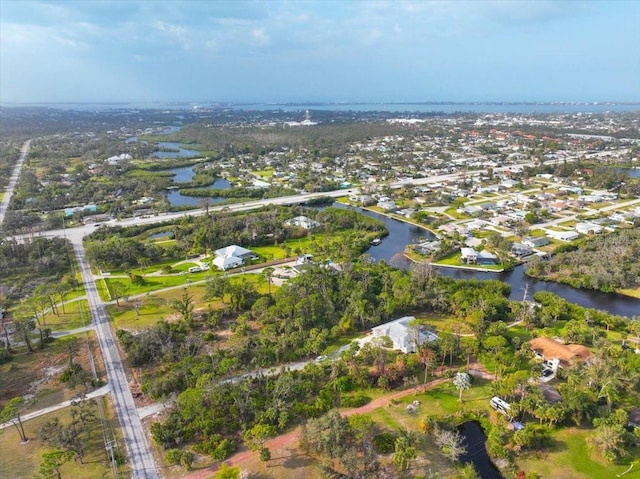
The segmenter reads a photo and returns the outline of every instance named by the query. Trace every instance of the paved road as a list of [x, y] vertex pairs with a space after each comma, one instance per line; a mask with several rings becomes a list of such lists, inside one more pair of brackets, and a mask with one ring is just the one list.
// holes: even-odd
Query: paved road
[[[68, 400], [49, 407], [38, 410], [21, 416], [21, 421], [25, 422], [29, 420], [70, 406], [72, 401], [73, 400]], [[103, 396], [110, 392], [110, 386], [106, 385], [87, 394], [86, 395], [87, 398], [94, 398]], [[0, 430], [12, 425], [11, 421], [0, 425]]]
[[9, 184], [0, 203], [0, 230], [4, 221], [6, 213], [18, 179], [32, 140], [28, 139], [22, 146], [19, 159], [15, 166], [10, 178]]
[[151, 450], [129, 387], [125, 371], [103, 303], [99, 296], [93, 276], [85, 256], [84, 248], [81, 241], [73, 244], [91, 313], [102, 352], [109, 383], [118, 417], [122, 429], [133, 479], [155, 479], [160, 477], [157, 470]]

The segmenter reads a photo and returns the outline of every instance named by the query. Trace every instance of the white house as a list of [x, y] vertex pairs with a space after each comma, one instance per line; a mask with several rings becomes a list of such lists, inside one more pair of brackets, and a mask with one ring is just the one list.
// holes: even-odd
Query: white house
[[401, 350], [404, 354], [416, 351], [416, 347], [425, 343], [437, 340], [438, 336], [417, 325], [412, 327], [410, 323], [416, 319], [414, 316], [406, 316], [373, 328], [372, 329], [373, 338], [389, 337], [393, 344], [393, 349]]
[[557, 239], [562, 241], [569, 242], [577, 239], [581, 236], [578, 232], [574, 231], [552, 231], [548, 230], [547, 232], [549, 236], [551, 236]]
[[248, 259], [258, 259], [258, 256], [253, 252], [247, 249], [237, 245], [232, 245], [216, 250], [214, 253], [216, 257], [229, 257], [234, 256], [243, 260]]
[[575, 229], [578, 233], [585, 234], [599, 234], [604, 230], [601, 226], [594, 223], [585, 222], [583, 223], [578, 223], [575, 225]]
[[217, 256], [212, 262], [213, 265], [224, 271], [242, 266], [244, 264], [244, 260], [234, 256]]
[[468, 248], [464, 247], [462, 248], [461, 249], [461, 260], [465, 263], [469, 264], [472, 263], [476, 263], [478, 258], [478, 253], [472, 248]]
[[214, 253], [216, 257], [211, 263], [222, 270], [226, 270], [239, 267], [243, 265], [246, 259], [258, 259], [258, 255], [247, 249], [236, 245], [232, 245], [227, 247], [216, 250]]
[[284, 224], [285, 226], [294, 227], [300, 227], [308, 230], [313, 229], [321, 225], [320, 223], [312, 219], [305, 216], [298, 216], [285, 221]]

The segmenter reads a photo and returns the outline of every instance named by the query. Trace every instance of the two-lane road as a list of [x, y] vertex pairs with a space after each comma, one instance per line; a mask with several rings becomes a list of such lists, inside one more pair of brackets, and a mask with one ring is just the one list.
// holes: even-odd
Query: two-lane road
[[85, 257], [85, 252], [81, 242], [74, 242], [73, 245], [82, 279], [85, 289], [91, 315], [93, 319], [103, 356], [111, 391], [124, 438], [131, 470], [132, 477], [136, 479], [156, 479], [160, 477], [158, 473], [150, 447], [129, 387], [125, 371], [103, 303], [99, 296], [93, 276]]
[[11, 175], [9, 183], [4, 195], [0, 204], [0, 230], [2, 227], [9, 204], [11, 198], [21, 172], [22, 167], [30, 146], [32, 140], [28, 139], [23, 145], [20, 152], [20, 156]]

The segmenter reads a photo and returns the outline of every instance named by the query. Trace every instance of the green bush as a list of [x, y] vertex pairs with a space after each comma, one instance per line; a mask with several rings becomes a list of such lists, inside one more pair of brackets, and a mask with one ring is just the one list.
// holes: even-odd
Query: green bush
[[373, 438], [373, 443], [376, 450], [379, 454], [387, 454], [391, 453], [395, 451], [395, 443], [397, 436], [389, 432], [385, 432], [377, 435]]
[[359, 407], [363, 406], [371, 401], [370, 397], [363, 393], [354, 393], [356, 394], [341, 397], [340, 402], [341, 407], [347, 407], [352, 408]]

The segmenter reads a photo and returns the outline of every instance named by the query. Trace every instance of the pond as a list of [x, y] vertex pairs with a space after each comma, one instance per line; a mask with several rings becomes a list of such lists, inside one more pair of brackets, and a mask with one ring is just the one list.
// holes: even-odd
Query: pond
[[483, 479], [504, 479], [504, 477], [493, 463], [489, 457], [485, 445], [487, 437], [479, 423], [476, 421], [468, 421], [459, 426], [458, 431], [463, 438], [463, 443], [466, 448], [466, 453], [459, 459], [464, 463], [472, 463], [479, 476]]
[[165, 238], [169, 239], [173, 238], [174, 234], [172, 231], [164, 231], [156, 233], [155, 233], [149, 236], [148, 239], [152, 240]]

